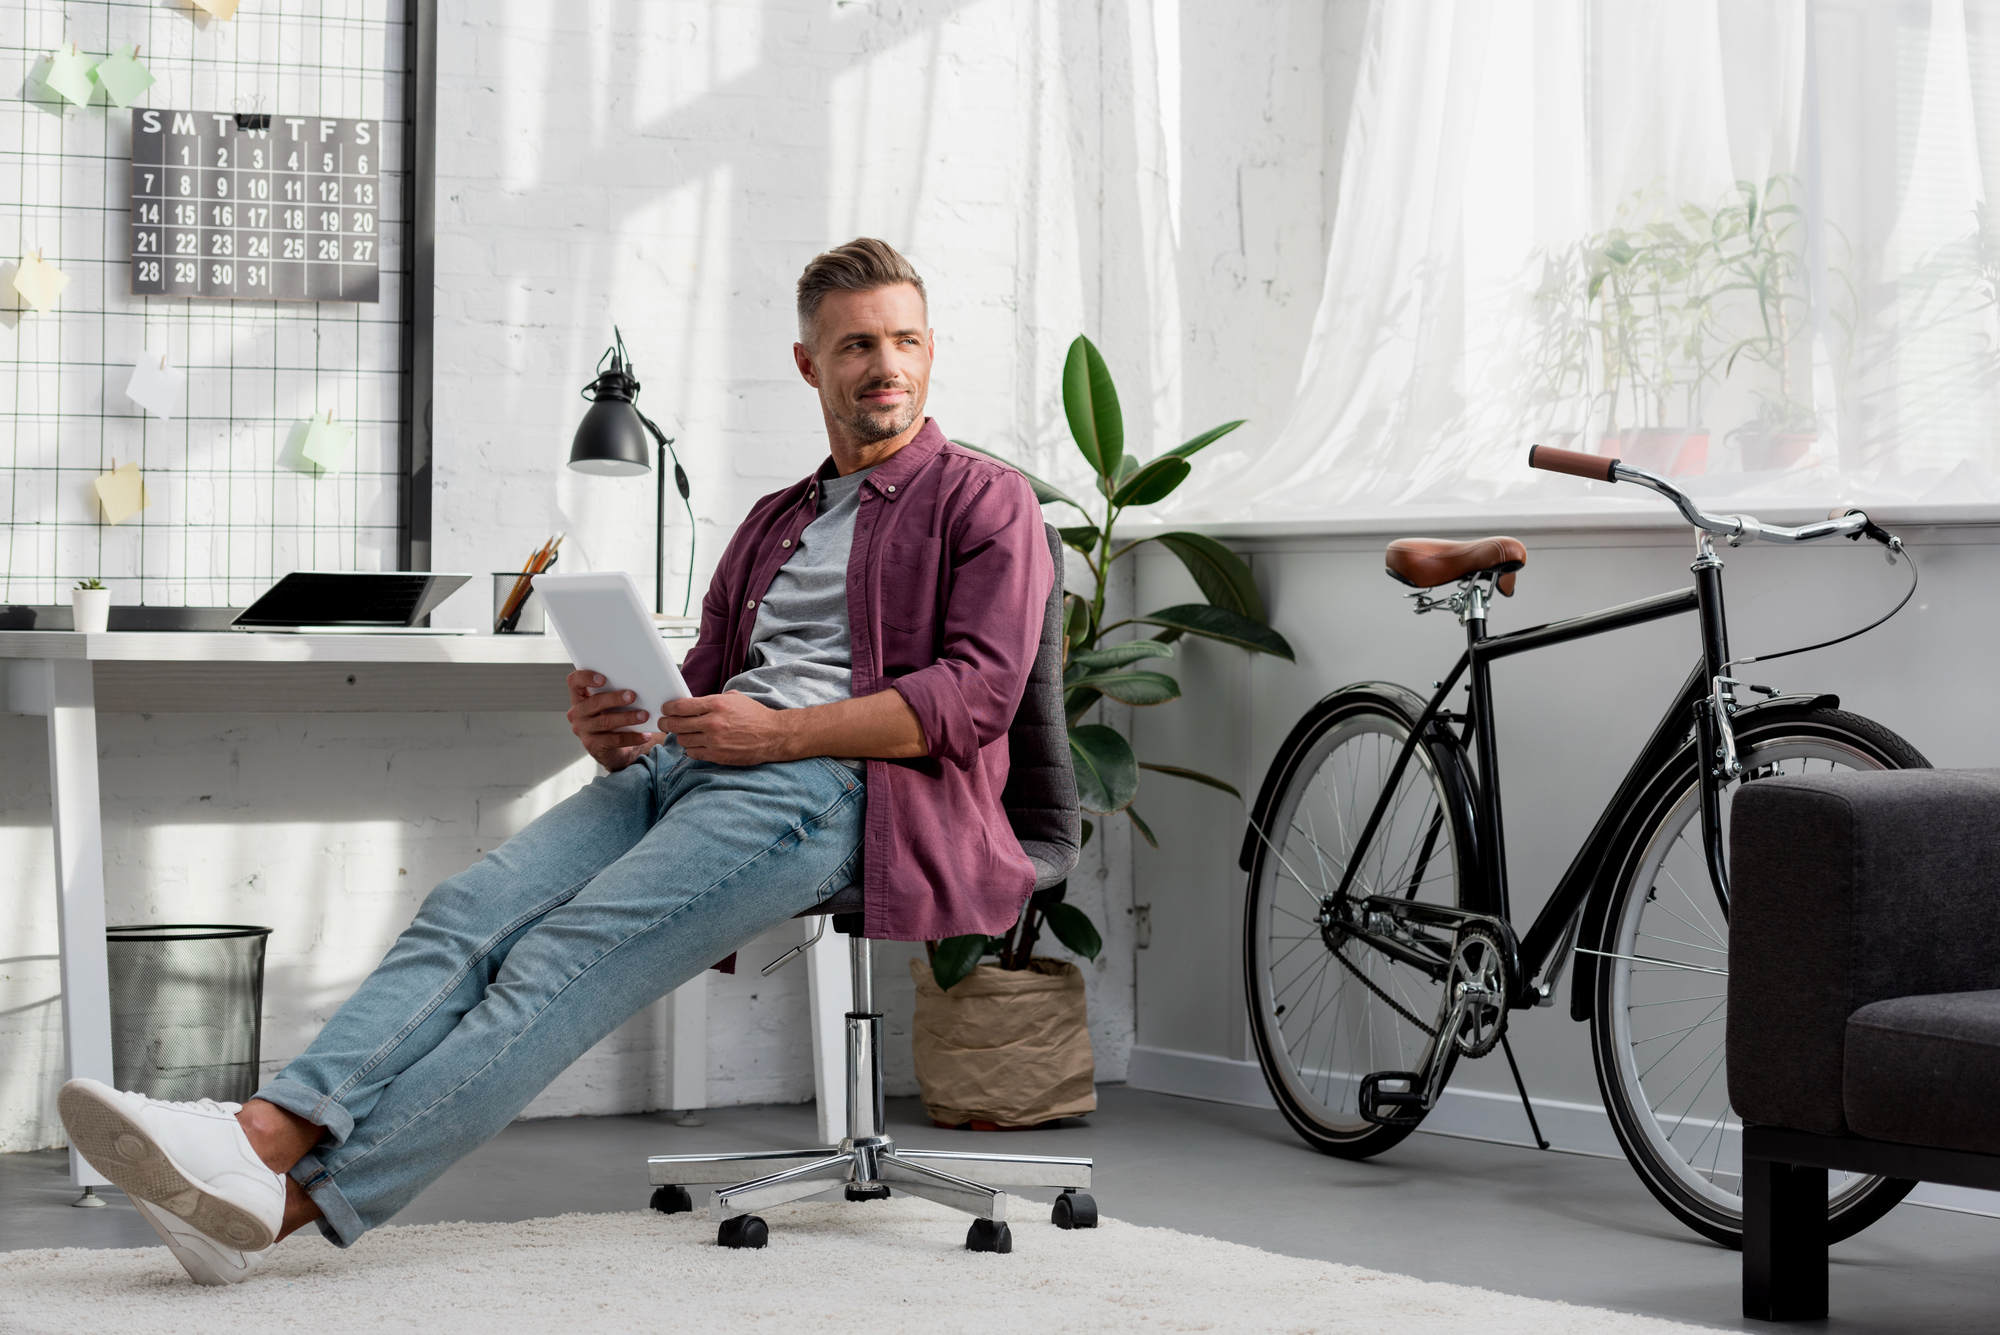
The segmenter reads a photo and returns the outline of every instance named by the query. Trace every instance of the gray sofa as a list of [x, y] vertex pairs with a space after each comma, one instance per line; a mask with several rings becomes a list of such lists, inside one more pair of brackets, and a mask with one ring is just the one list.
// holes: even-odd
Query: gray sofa
[[1773, 1320], [1811, 1319], [1827, 1315], [1827, 1169], [2000, 1190], [2000, 771], [1833, 772], [1744, 784], [1730, 808], [1731, 905], [1727, 1037], [1731, 1101], [1744, 1123], [1744, 1315]]

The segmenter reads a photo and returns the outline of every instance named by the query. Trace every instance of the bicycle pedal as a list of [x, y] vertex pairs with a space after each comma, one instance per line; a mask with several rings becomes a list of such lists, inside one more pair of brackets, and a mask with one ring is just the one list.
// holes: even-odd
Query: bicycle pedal
[[[1428, 1110], [1421, 1092], [1422, 1076], [1415, 1072], [1381, 1071], [1363, 1076], [1358, 1096], [1358, 1108], [1364, 1120], [1377, 1125], [1393, 1127], [1418, 1125]], [[1402, 1090], [1382, 1089], [1383, 1082], [1400, 1082], [1406, 1086]], [[1414, 1110], [1414, 1115], [1407, 1113], [1399, 1116], [1383, 1112], [1384, 1108]]]

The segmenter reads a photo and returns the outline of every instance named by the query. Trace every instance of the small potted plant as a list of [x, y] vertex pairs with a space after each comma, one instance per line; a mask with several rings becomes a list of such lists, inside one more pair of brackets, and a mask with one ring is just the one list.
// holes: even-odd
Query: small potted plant
[[73, 615], [73, 629], [78, 632], [91, 633], [102, 633], [107, 630], [111, 593], [100, 579], [93, 577], [81, 581], [74, 586], [71, 596]]
[[[1090, 507], [1029, 473], [1038, 500], [1071, 508], [1092, 522], [1060, 529], [1063, 542], [1081, 556], [1093, 579], [1091, 594], [1066, 594], [1064, 686], [1072, 758], [1083, 809], [1101, 815], [1123, 812], [1143, 839], [1157, 848], [1155, 835], [1133, 807], [1142, 769], [1179, 777], [1240, 797], [1233, 785], [1184, 767], [1139, 762], [1125, 734], [1106, 722], [1085, 722], [1102, 700], [1149, 707], [1180, 698], [1178, 681], [1148, 663], [1176, 656], [1175, 642], [1188, 634], [1292, 660], [1293, 650], [1271, 626], [1249, 568], [1237, 555], [1207, 535], [1179, 531], [1119, 544], [1113, 530], [1126, 507], [1162, 501], [1190, 475], [1190, 457], [1243, 423], [1229, 421], [1143, 463], [1124, 450], [1122, 414], [1108, 367], [1087, 337], [1072, 343], [1064, 373], [1063, 399], [1072, 437], [1095, 477], [1100, 499]], [[1083, 976], [1075, 964], [1035, 953], [1045, 934], [1087, 961], [1103, 947], [1100, 932], [1083, 911], [1066, 902], [1066, 883], [1033, 894], [1004, 936], [967, 935], [927, 943], [929, 959], [910, 961], [917, 992], [913, 1046], [926, 1109], [938, 1124], [981, 1128], [1035, 1125], [1096, 1108]], [[1105, 624], [1105, 603], [1112, 565], [1147, 542], [1158, 542], [1185, 564], [1205, 600]], [[1153, 636], [1106, 644], [1106, 637], [1125, 628], [1153, 628]], [[1095, 827], [1086, 819], [1082, 838], [1087, 845]]]

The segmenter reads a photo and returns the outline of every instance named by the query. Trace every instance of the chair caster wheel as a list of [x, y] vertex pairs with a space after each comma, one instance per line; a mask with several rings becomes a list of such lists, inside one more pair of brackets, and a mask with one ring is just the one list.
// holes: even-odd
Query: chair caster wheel
[[752, 1215], [741, 1215], [724, 1220], [719, 1227], [717, 1242], [719, 1246], [742, 1249], [761, 1249], [767, 1246], [769, 1234], [766, 1222], [759, 1217]]
[[649, 1204], [651, 1209], [666, 1214], [691, 1212], [694, 1208], [690, 1195], [684, 1187], [677, 1185], [664, 1185], [657, 1188], [651, 1196]]
[[966, 1249], [976, 1252], [1012, 1253], [1011, 1230], [1005, 1222], [982, 1219], [975, 1219], [971, 1225], [966, 1239]]
[[1093, 1197], [1088, 1194], [1078, 1193], [1073, 1190], [1065, 1190], [1055, 1201], [1052, 1212], [1052, 1221], [1059, 1229], [1095, 1229], [1098, 1224], [1098, 1211]]
[[886, 1200], [891, 1197], [891, 1190], [887, 1184], [878, 1184], [873, 1187], [864, 1187], [850, 1182], [845, 1189], [845, 1200], [852, 1202]]

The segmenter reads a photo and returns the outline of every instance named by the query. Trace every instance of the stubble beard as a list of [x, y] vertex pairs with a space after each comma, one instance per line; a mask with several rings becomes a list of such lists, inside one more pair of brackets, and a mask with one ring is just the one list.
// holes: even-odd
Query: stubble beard
[[[913, 392], [901, 406], [871, 410], [857, 405], [843, 420], [843, 425], [861, 442], [871, 444], [890, 439], [907, 431], [917, 420], [922, 409]], [[898, 386], [909, 391], [911, 386]]]

